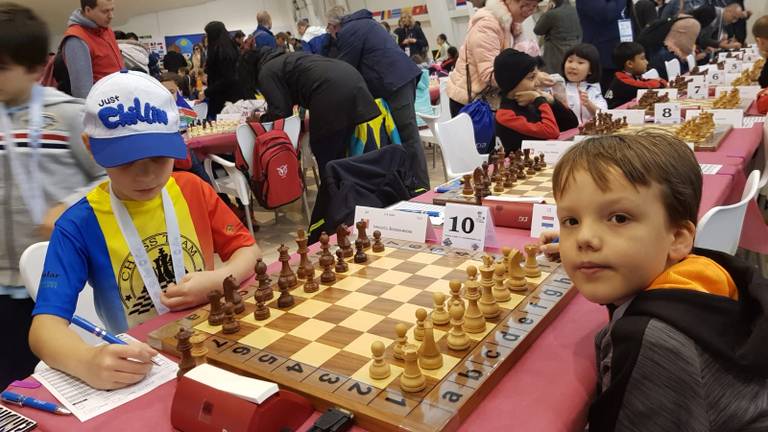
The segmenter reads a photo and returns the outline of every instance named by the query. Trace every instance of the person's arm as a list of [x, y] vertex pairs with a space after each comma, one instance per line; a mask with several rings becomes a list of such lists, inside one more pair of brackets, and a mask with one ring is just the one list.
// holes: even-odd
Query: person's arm
[[93, 84], [93, 73], [90, 53], [87, 44], [77, 37], [68, 37], [64, 43], [63, 50], [71, 87], [72, 96], [83, 99], [86, 98]]
[[[467, 35], [465, 52], [459, 55], [466, 55], [466, 50], [471, 55], [475, 68], [470, 67], [470, 71], [474, 79], [475, 70], [482, 82], [487, 83], [493, 79], [494, 61], [502, 49], [495, 35], [498, 24], [494, 17], [488, 19], [482, 19], [476, 23], [471, 33]], [[482, 88], [472, 89], [475, 94], [483, 89]], [[496, 86], [495, 79], [491, 85]]]
[[290, 93], [282, 77], [270, 70], [263, 70], [259, 75], [258, 86], [267, 103], [267, 112], [261, 116], [261, 122], [270, 122], [277, 119], [289, 117], [293, 111], [293, 102], [290, 97]]
[[554, 10], [551, 10], [544, 13], [538, 21], [535, 26], [533, 30], [534, 33], [539, 36], [544, 36], [548, 34], [552, 30], [554, 22], [553, 13]]
[[560, 132], [572, 129], [578, 127], [579, 123], [579, 119], [576, 115], [568, 106], [553, 98], [549, 103], [557, 125]]
[[104, 344], [94, 347], [87, 344], [69, 327], [69, 321], [75, 311], [79, 293], [85, 285], [88, 272], [88, 266], [83, 240], [58, 224], [48, 247], [29, 336], [30, 347], [39, 358], [50, 366], [81, 379], [94, 388], [109, 389], [124, 387], [142, 380], [151, 368], [151, 358], [158, 353], [144, 343], [121, 345]]
[[541, 114], [541, 121], [537, 122], [530, 122], [523, 116], [517, 114], [513, 111], [508, 109], [499, 109], [496, 114], [496, 119], [498, 123], [521, 134], [542, 139], [554, 139], [558, 137], [560, 132], [554, 115], [550, 106], [544, 97], [538, 97], [532, 102], [532, 106], [540, 110]]

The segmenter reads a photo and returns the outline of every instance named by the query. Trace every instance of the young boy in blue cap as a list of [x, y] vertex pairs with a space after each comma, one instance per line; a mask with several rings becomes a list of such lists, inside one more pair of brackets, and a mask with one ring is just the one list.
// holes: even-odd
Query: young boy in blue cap
[[[231, 273], [239, 282], [251, 275], [260, 252], [255, 240], [209, 185], [192, 174], [182, 172], [172, 173], [173, 160], [186, 157], [187, 148], [178, 132], [179, 115], [173, 97], [158, 81], [143, 73], [124, 71], [107, 76], [95, 84], [86, 100], [84, 136], [97, 163], [105, 168], [109, 179], [67, 210], [55, 224], [41, 279], [30, 336], [30, 345], [35, 353], [49, 365], [81, 379], [93, 387], [105, 389], [118, 388], [140, 381], [151, 368], [150, 358], [157, 353], [146, 344], [88, 346], [68, 326], [75, 311], [78, 294], [87, 281], [92, 285], [97, 313], [110, 332], [118, 333], [167, 311], [188, 308], [204, 303], [210, 290], [221, 289], [222, 281]], [[221, 268], [213, 269], [215, 252], [225, 263]]]

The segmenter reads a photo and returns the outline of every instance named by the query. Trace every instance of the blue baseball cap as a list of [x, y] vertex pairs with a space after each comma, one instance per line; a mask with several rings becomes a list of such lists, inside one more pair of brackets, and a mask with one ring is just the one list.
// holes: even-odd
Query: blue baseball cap
[[173, 96], [160, 82], [145, 73], [124, 70], [104, 77], [95, 84], [86, 98], [84, 124], [84, 131], [89, 137], [90, 148], [97, 163], [106, 168], [110, 168], [153, 157], [166, 157], [184, 160], [187, 156], [187, 147], [178, 130], [179, 122], [179, 113]]

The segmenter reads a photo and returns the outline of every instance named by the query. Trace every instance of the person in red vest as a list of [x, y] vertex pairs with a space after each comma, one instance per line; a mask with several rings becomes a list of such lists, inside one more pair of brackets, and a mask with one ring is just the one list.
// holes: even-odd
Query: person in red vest
[[103, 77], [120, 70], [124, 68], [123, 58], [117, 44], [113, 30], [109, 27], [114, 15], [114, 0], [80, 0], [81, 8], [73, 12], [69, 19], [68, 28], [64, 35], [63, 50], [70, 81], [72, 96], [80, 98], [86, 97], [94, 83]]

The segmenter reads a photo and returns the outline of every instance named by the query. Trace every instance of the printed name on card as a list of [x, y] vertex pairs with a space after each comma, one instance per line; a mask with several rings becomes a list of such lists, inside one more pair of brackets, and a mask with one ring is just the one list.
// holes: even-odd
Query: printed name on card
[[549, 165], [552, 166], [557, 163], [562, 155], [567, 149], [576, 143], [573, 141], [565, 141], [549, 140], [545, 141], [541, 140], [523, 140], [521, 144], [521, 149], [531, 149], [534, 154], [544, 153], [545, 162]]
[[436, 240], [434, 229], [427, 214], [406, 212], [390, 209], [384, 209], [362, 206], [356, 206], [355, 213], [355, 222], [362, 220], [368, 220], [368, 227], [365, 233], [370, 237], [375, 230], [379, 230], [384, 238], [396, 239], [409, 241], [422, 242], [426, 240]]

